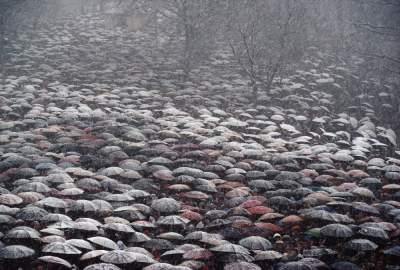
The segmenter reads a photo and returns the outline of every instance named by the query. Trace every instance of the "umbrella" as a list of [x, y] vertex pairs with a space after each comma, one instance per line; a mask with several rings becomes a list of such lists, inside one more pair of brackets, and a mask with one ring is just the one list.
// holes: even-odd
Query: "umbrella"
[[144, 245], [142, 246], [148, 249], [157, 250], [168, 250], [173, 249], [174, 245], [169, 241], [165, 239], [151, 239], [147, 241], [146, 241]]
[[326, 248], [310, 248], [312, 249], [307, 249], [303, 250], [303, 256], [306, 257], [321, 257], [327, 255], [332, 255], [337, 253], [333, 250]]
[[42, 252], [55, 254], [72, 255], [78, 255], [82, 253], [81, 251], [72, 245], [65, 242], [53, 242], [49, 244], [48, 244], [42, 248]]
[[212, 221], [206, 225], [206, 228], [209, 229], [215, 229], [226, 226], [231, 224], [232, 222], [226, 219], [216, 219]]
[[239, 245], [237, 245], [229, 243], [230, 244], [223, 244], [210, 249], [212, 251], [226, 253], [235, 253], [246, 254], [250, 254], [250, 253], [246, 248]]
[[86, 213], [91, 212], [95, 212], [99, 209], [98, 208], [93, 202], [86, 200], [77, 200], [75, 201], [74, 201], [70, 204], [69, 209], [71, 211], [81, 212]]
[[94, 250], [94, 248], [88, 241], [81, 239], [69, 239], [65, 242], [71, 245], [80, 249], [93, 250]]
[[244, 238], [239, 241], [239, 244], [244, 247], [251, 250], [261, 250], [263, 251], [268, 250], [272, 248], [272, 245], [269, 240], [259, 236], [249, 236], [251, 237]]
[[348, 226], [336, 223], [334, 224], [330, 224], [325, 226], [321, 228], [320, 232], [322, 236], [337, 238], [348, 238], [352, 236], [353, 234], [352, 230], [348, 227]]
[[39, 257], [38, 260], [49, 263], [61, 265], [67, 268], [71, 268], [72, 266], [69, 262], [61, 258], [60, 258], [53, 256], [41, 256], [43, 257]]
[[11, 246], [6, 246], [0, 249], [0, 258], [5, 259], [19, 259], [29, 257], [35, 254], [35, 251], [32, 249], [25, 246], [19, 245], [9, 245]]
[[376, 215], [380, 215], [379, 211], [374, 207], [363, 202], [354, 202], [353, 201], [352, 206], [355, 210], [369, 214]]
[[144, 234], [139, 232], [136, 232], [132, 234], [128, 241], [128, 242], [133, 243], [142, 243], [147, 241], [151, 239], [151, 238]]
[[24, 226], [18, 226], [20, 227], [16, 227], [7, 232], [5, 236], [3, 236], [7, 239], [32, 239], [36, 240], [40, 239], [40, 235], [39, 232], [32, 228]]
[[298, 262], [289, 262], [285, 264], [281, 267], [280, 266], [279, 270], [313, 270], [313, 267], [310, 265], [300, 261], [296, 261]]
[[366, 239], [354, 239], [344, 244], [344, 248], [351, 250], [362, 251], [372, 251], [378, 248], [378, 245], [371, 241]]
[[387, 255], [398, 257], [400, 257], [400, 246], [396, 245], [398, 246], [394, 246], [383, 251], [384, 254]]
[[131, 263], [135, 261], [135, 255], [134, 253], [122, 250], [112, 250], [114, 251], [110, 251], [102, 255], [100, 258], [103, 262], [117, 264], [127, 264]]
[[57, 242], [64, 242], [66, 241], [65, 238], [62, 237], [57, 235], [49, 235], [51, 236], [46, 236], [41, 238], [41, 242], [48, 244], [48, 243]]
[[148, 264], [155, 263], [156, 261], [149, 257], [145, 255], [140, 253], [136, 253], [128, 251], [122, 250], [114, 250], [108, 252], [101, 256], [101, 258], [100, 258], [103, 262], [117, 264], [127, 264], [135, 262], [144, 263]]
[[334, 270], [361, 270], [361, 268], [355, 264], [351, 262], [344, 261], [340, 261], [332, 264], [329, 266]]
[[188, 191], [190, 192], [185, 192], [181, 194], [181, 196], [187, 198], [195, 200], [205, 200], [209, 199], [209, 196], [206, 194], [200, 191]]
[[108, 223], [103, 226], [104, 229], [113, 231], [122, 233], [126, 233], [130, 234], [135, 233], [135, 230], [130, 227], [129, 225], [120, 223]]
[[150, 252], [145, 249], [141, 247], [129, 247], [124, 250], [127, 251], [135, 253], [140, 253], [147, 256], [148, 257], [153, 258], [153, 256]]
[[122, 269], [112, 264], [104, 263], [99, 263], [97, 264], [93, 264], [86, 267], [82, 270], [120, 270]]
[[99, 257], [108, 252], [107, 250], [93, 250], [91, 251], [90, 251], [84, 254], [80, 257], [80, 260], [87, 260]]
[[314, 258], [304, 258], [299, 261], [299, 262], [303, 263], [312, 267], [312, 269], [324, 269], [328, 270], [329, 268], [324, 262], [318, 259]]
[[182, 266], [189, 267], [191, 269], [195, 270], [199, 270], [205, 266], [205, 263], [201, 261], [192, 260], [188, 260], [183, 262], [178, 266]]
[[113, 241], [107, 238], [99, 236], [95, 236], [95, 237], [88, 238], [87, 240], [92, 243], [105, 248], [107, 249], [114, 250], [119, 249], [118, 245]]
[[157, 263], [150, 265], [143, 268], [142, 270], [174, 270], [176, 269], [173, 265], [165, 263]]
[[263, 260], [269, 261], [278, 260], [282, 258], [283, 256], [283, 254], [279, 252], [271, 250], [267, 250], [269, 251], [260, 251], [256, 253], [255, 257], [255, 261], [265, 261]]
[[379, 239], [388, 240], [389, 238], [388, 234], [383, 229], [374, 227], [362, 227], [357, 233], [363, 236]]
[[72, 221], [72, 220], [69, 216], [62, 214], [51, 213], [41, 218], [42, 223], [43, 222], [49, 222], [47, 223], [62, 221]]
[[41, 208], [33, 206], [28, 206], [19, 210], [16, 215], [17, 218], [20, 219], [27, 221], [38, 221], [48, 214], [49, 213], [45, 210]]
[[235, 263], [231, 263], [224, 266], [224, 270], [262, 270], [260, 269], [262, 268], [255, 264], [246, 262], [233, 262]]
[[153, 209], [161, 213], [175, 213], [179, 211], [181, 207], [179, 203], [175, 200], [171, 198], [161, 198], [163, 199], [159, 199], [152, 202], [151, 207]]
[[184, 253], [183, 258], [187, 260], [206, 260], [213, 256], [213, 253], [206, 249], [200, 248], [195, 248]]
[[184, 236], [181, 235], [181, 234], [173, 232], [166, 232], [168, 233], [163, 233], [158, 235], [157, 238], [165, 239], [173, 241], [175, 240], [176, 241], [180, 241], [184, 240]]
[[178, 259], [180, 260], [185, 252], [186, 251], [174, 249], [164, 252], [161, 256], [162, 258], [167, 260], [169, 259], [173, 260], [174, 259]]
[[12, 194], [1, 194], [0, 197], [0, 204], [9, 205], [9, 206], [18, 205], [22, 203], [24, 201], [19, 196]]
[[56, 208], [63, 209], [67, 207], [67, 203], [63, 200], [58, 198], [52, 197], [47, 197], [37, 202], [36, 204], [40, 206], [43, 206], [51, 208]]
[[241, 261], [246, 262], [250, 262], [254, 261], [254, 258], [251, 256], [247, 254], [239, 253], [221, 253], [216, 259], [221, 262], [227, 263], [231, 263]]
[[157, 222], [158, 225], [162, 225], [177, 226], [185, 226], [186, 224], [190, 222], [191, 221], [187, 219], [180, 216], [174, 215], [170, 215], [172, 216], [161, 217]]

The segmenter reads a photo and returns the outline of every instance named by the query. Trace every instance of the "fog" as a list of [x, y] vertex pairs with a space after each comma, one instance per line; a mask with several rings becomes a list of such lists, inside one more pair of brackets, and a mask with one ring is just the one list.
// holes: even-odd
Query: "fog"
[[395, 269], [399, 259], [400, 153], [398, 148], [400, 120], [400, 1], [394, 0], [0, 0], [0, 269], [162, 269], [243, 270], [282, 269]]

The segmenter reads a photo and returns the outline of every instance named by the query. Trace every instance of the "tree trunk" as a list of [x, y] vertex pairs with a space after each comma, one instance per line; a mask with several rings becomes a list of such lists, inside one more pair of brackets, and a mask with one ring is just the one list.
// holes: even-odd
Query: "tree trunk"
[[252, 88], [253, 101], [256, 105], [258, 98], [258, 87], [255, 81], [253, 81], [251, 82]]

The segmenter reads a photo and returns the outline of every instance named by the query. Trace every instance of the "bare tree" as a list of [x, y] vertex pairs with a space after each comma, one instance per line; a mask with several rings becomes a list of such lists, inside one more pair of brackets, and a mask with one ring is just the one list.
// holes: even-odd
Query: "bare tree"
[[155, 15], [163, 17], [162, 24], [166, 25], [169, 29], [174, 29], [174, 32], [169, 32], [170, 40], [177, 41], [172, 43], [166, 43], [166, 47], [160, 49], [166, 53], [170, 53], [177, 58], [180, 67], [183, 71], [186, 79], [189, 75], [190, 71], [204, 60], [215, 45], [215, 39], [217, 30], [219, 15], [218, 13], [220, 4], [219, 1], [213, 0], [196, 1], [186, 0], [163, 0], [161, 1], [150, 1], [149, 4], [156, 10]]
[[234, 57], [245, 75], [250, 79], [250, 83], [253, 93], [253, 99], [257, 99], [259, 88], [261, 87], [266, 91], [270, 90], [275, 78], [285, 70], [290, 62], [300, 56], [303, 39], [300, 35], [302, 24], [304, 17], [304, 11], [300, 1], [288, 0], [271, 0], [267, 1], [261, 0], [247, 0], [245, 1], [228, 1], [227, 11], [228, 15], [227, 26], [227, 40]]

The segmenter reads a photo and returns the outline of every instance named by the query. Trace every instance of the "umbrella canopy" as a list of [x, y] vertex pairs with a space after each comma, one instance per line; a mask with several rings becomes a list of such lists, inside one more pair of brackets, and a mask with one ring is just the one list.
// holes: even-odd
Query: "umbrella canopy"
[[16, 195], [12, 194], [1, 194], [0, 197], [0, 204], [9, 205], [9, 206], [18, 205], [22, 203], [23, 201], [23, 199]]
[[100, 259], [104, 262], [108, 263], [119, 264], [127, 264], [131, 263], [135, 261], [135, 254], [134, 254], [131, 252], [129, 252], [121, 250], [112, 250], [114, 251], [110, 251], [102, 255]]
[[162, 225], [179, 226], [184, 226], [191, 221], [183, 217], [175, 215], [172, 215], [170, 216], [161, 217], [157, 222], [158, 225]]
[[88, 266], [83, 269], [85, 270], [120, 270], [122, 269], [112, 264], [104, 263], [99, 263], [97, 264], [93, 264]]
[[161, 198], [163, 199], [159, 199], [152, 202], [151, 207], [153, 209], [161, 213], [171, 213], [171, 214], [175, 213], [179, 211], [181, 207], [180, 203], [178, 203], [175, 199], [169, 198]]
[[229, 253], [250, 254], [250, 252], [245, 248], [239, 245], [232, 244], [228, 243], [230, 244], [223, 244], [215, 247], [209, 250], [216, 252]]
[[262, 268], [255, 264], [246, 262], [233, 262], [235, 263], [231, 263], [224, 266], [224, 270], [262, 270], [260, 269]]
[[344, 244], [344, 248], [352, 250], [361, 251], [371, 251], [376, 249], [379, 247], [375, 243], [369, 240], [365, 239], [354, 239]]
[[135, 262], [137, 262], [149, 264], [156, 263], [156, 261], [149, 257], [143, 254], [128, 251], [120, 250], [114, 250], [108, 252], [101, 256], [101, 258], [100, 258], [103, 262], [117, 264], [129, 264]]
[[313, 270], [313, 267], [310, 265], [306, 263], [299, 261], [297, 262], [289, 262], [285, 264], [280, 268], [278, 269], [283, 270]]
[[9, 245], [11, 246], [6, 246], [0, 249], [0, 258], [3, 259], [17, 259], [26, 258], [34, 255], [35, 253], [36, 252], [32, 249], [25, 246], [19, 245]]
[[213, 256], [213, 253], [206, 249], [200, 248], [196, 248], [183, 253], [183, 257], [184, 259], [189, 260], [206, 260]]
[[104, 248], [112, 250], [116, 250], [119, 249], [118, 245], [112, 240], [104, 237], [98, 236], [94, 236], [96, 237], [91, 237], [87, 239], [90, 242]]
[[81, 251], [72, 245], [68, 243], [64, 242], [53, 242], [49, 244], [48, 244], [42, 248], [42, 252], [54, 254], [73, 255], [78, 255], [82, 253]]
[[400, 257], [400, 246], [396, 246], [392, 247], [383, 251], [384, 254], [387, 255], [398, 257]]
[[340, 224], [334, 223], [336, 224], [330, 224], [325, 226], [321, 228], [320, 232], [322, 236], [337, 238], [348, 238], [352, 236], [353, 234], [352, 230], [348, 226]]
[[244, 238], [239, 241], [239, 244], [244, 247], [251, 250], [260, 250], [264, 251], [267, 250], [272, 249], [272, 245], [270, 241], [262, 237], [258, 236], [249, 236], [251, 237]]
[[282, 258], [283, 256], [283, 254], [279, 252], [271, 250], [269, 251], [265, 251], [257, 252], [255, 256], [255, 261], [269, 261], [278, 260]]
[[361, 268], [357, 265], [351, 262], [343, 261], [338, 261], [340, 262], [336, 262], [330, 265], [331, 268], [335, 270], [361, 270]]
[[36, 240], [40, 239], [40, 233], [34, 229], [24, 226], [18, 226], [20, 227], [16, 227], [7, 232], [5, 236], [3, 236], [7, 239], [31, 239]]
[[61, 265], [67, 268], [71, 268], [72, 266], [69, 262], [61, 258], [53, 256], [41, 256], [43, 257], [39, 257], [38, 260], [49, 263], [54, 264]]
[[84, 254], [80, 257], [80, 260], [88, 260], [99, 257], [103, 255], [109, 251], [106, 250], [94, 250], [90, 251]]

